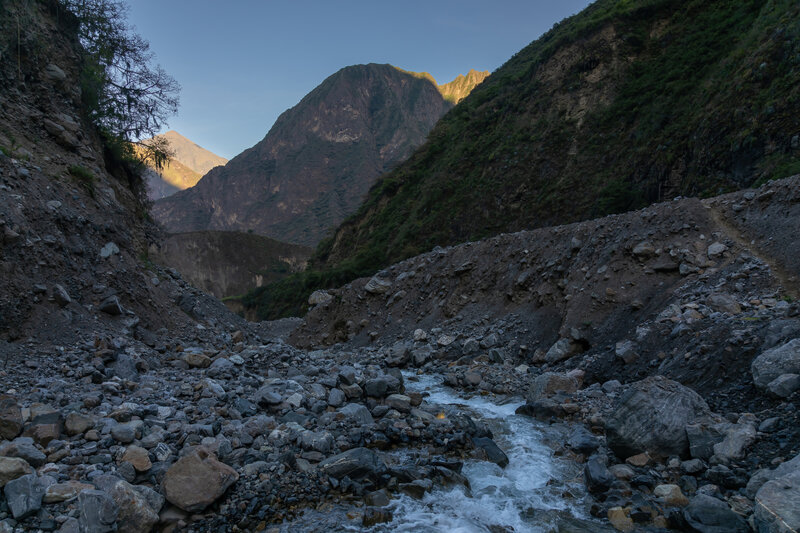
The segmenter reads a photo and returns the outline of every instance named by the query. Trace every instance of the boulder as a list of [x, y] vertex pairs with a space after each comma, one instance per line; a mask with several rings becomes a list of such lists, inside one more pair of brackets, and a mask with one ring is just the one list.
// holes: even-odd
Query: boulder
[[147, 450], [138, 446], [132, 445], [127, 447], [121, 459], [122, 462], [127, 462], [131, 464], [137, 472], [146, 472], [152, 467], [152, 463], [149, 457]]
[[620, 457], [627, 457], [644, 452], [657, 456], [689, 456], [689, 441], [686, 430], [686, 426], [711, 417], [711, 412], [705, 401], [694, 391], [678, 383], [660, 376], [654, 376], [632, 384], [620, 398], [614, 410], [607, 419], [605, 428], [608, 446]]
[[724, 502], [706, 494], [697, 494], [690, 502], [683, 514], [685, 521], [696, 531], [703, 533], [745, 533], [751, 531], [744, 518], [736, 513]]
[[548, 398], [558, 392], [572, 393], [577, 391], [578, 387], [578, 382], [575, 378], [562, 373], [550, 372], [545, 372], [534, 379], [528, 391], [526, 398], [531, 403], [544, 398]]
[[369, 449], [362, 447], [358, 447], [328, 458], [323, 461], [319, 464], [319, 469], [325, 474], [336, 479], [341, 479], [346, 476], [356, 480], [368, 477], [373, 478], [383, 473], [386, 469], [386, 465], [380, 456], [375, 452]]
[[769, 383], [766, 388], [771, 395], [777, 398], [787, 398], [800, 389], [800, 374], [782, 374]]
[[70, 412], [65, 419], [65, 431], [67, 435], [72, 436], [81, 435], [94, 426], [94, 421], [92, 417], [75, 412]]
[[386, 293], [391, 289], [392, 285], [391, 281], [378, 276], [374, 276], [365, 284], [364, 290], [369, 293], [377, 295]]
[[368, 409], [362, 404], [350, 403], [339, 409], [339, 412], [345, 416], [349, 422], [351, 422], [357, 426], [362, 426], [372, 424], [374, 424], [374, 420]]
[[589, 491], [593, 493], [602, 493], [608, 491], [615, 482], [616, 478], [609, 470], [603, 457], [598, 455], [593, 455], [586, 463], [584, 470], [584, 476], [586, 485]]
[[0, 445], [0, 456], [21, 458], [34, 467], [38, 468], [46, 463], [46, 455], [36, 447], [32, 438], [28, 437], [19, 437], [10, 442]]
[[754, 518], [758, 533], [784, 533], [800, 531], [800, 467], [789, 474], [767, 482], [761, 487], [756, 496], [755, 503]]
[[111, 532], [116, 530], [116, 521], [119, 510], [116, 504], [108, 494], [100, 490], [85, 490], [79, 494], [78, 499], [79, 523], [81, 533], [104, 533]]
[[333, 296], [326, 291], [322, 290], [316, 290], [309, 296], [308, 300], [308, 304], [312, 306], [323, 304], [325, 304], [333, 300]]
[[217, 460], [215, 456], [202, 449], [198, 449], [192, 453], [180, 459], [168, 469], [162, 482], [162, 490], [167, 500], [176, 506], [192, 514], [201, 511], [211, 504], [225, 492], [239, 477], [238, 473], [231, 467]]
[[800, 374], [800, 338], [797, 338], [784, 344], [765, 351], [754, 359], [751, 364], [751, 371], [755, 385], [761, 389], [766, 389], [769, 384], [777, 378], [785, 374]]
[[43, 499], [43, 503], [57, 503], [70, 500], [76, 497], [82, 492], [86, 490], [93, 490], [95, 486], [72, 480], [70, 480], [63, 483], [56, 483], [47, 487]]
[[36, 474], [26, 474], [5, 484], [4, 492], [9, 510], [15, 519], [21, 519], [36, 513], [41, 507], [43, 497], [45, 493], [45, 487]]
[[411, 398], [408, 396], [400, 394], [390, 394], [385, 400], [385, 405], [402, 413], [406, 413], [410, 412], [411, 408]]
[[6, 457], [0, 456], [0, 488], [3, 488], [7, 483], [25, 475], [30, 474], [34, 472], [33, 468], [23, 459], [14, 457]]
[[552, 345], [545, 355], [545, 361], [548, 363], [554, 363], [571, 358], [573, 356], [582, 351], [581, 345], [571, 339], [566, 338], [562, 338]]
[[159, 519], [158, 514], [164, 502], [164, 498], [153, 490], [146, 487], [135, 486], [121, 479], [109, 475], [101, 476], [96, 480], [97, 486], [103, 489], [112, 499], [118, 510], [116, 520], [118, 533], [134, 533], [151, 531]]
[[208, 368], [211, 364], [211, 359], [203, 353], [193, 352], [187, 352], [183, 357], [184, 362], [191, 368]]

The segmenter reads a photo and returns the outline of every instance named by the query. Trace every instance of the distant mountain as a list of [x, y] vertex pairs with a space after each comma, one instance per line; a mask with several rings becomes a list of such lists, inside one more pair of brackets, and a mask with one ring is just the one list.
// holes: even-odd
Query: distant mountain
[[193, 186], [200, 180], [202, 176], [215, 167], [226, 164], [228, 160], [213, 153], [203, 148], [176, 132], [172, 130], [156, 137], [167, 139], [175, 155], [169, 163], [161, 171], [151, 168], [146, 175], [149, 197], [154, 200], [162, 198]]
[[437, 86], [444, 98], [454, 104], [458, 103], [471, 93], [471, 91], [491, 74], [487, 71], [478, 71], [471, 69], [466, 76], [462, 75], [458, 75], [454, 80], [448, 83]]
[[[228, 230], [249, 230], [287, 242], [314, 246], [333, 227], [354, 211], [378, 176], [400, 163], [425, 140], [428, 133], [441, 116], [452, 107], [430, 75], [408, 72], [389, 65], [368, 64], [346, 67], [328, 78], [292, 108], [282, 114], [262, 141], [240, 154], [223, 167], [212, 169], [195, 187], [158, 201], [153, 210], [154, 217], [171, 233], [209, 229]], [[468, 90], [469, 84], [483, 78], [476, 72], [447, 93], [452, 99]]]

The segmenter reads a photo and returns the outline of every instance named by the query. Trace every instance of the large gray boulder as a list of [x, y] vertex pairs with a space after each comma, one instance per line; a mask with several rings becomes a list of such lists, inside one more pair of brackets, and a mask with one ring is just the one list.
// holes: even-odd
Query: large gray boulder
[[4, 488], [5, 495], [9, 510], [15, 519], [21, 519], [36, 513], [41, 507], [43, 497], [45, 493], [45, 487], [36, 474], [27, 474], [7, 483]]
[[793, 469], [785, 468], [781, 470], [789, 472], [764, 483], [758, 491], [755, 500], [754, 519], [758, 533], [786, 533], [800, 531], [800, 463], [793, 459]]
[[620, 398], [613, 413], [608, 417], [605, 427], [608, 445], [619, 457], [627, 457], [644, 452], [658, 456], [668, 456], [672, 455], [689, 456], [689, 442], [686, 431], [686, 426], [705, 419], [710, 419], [712, 414], [706, 402], [694, 391], [678, 383], [661, 376], [654, 376], [632, 384]]
[[761, 389], [766, 389], [769, 384], [777, 378], [785, 374], [800, 374], [800, 338], [796, 338], [780, 346], [767, 350], [755, 358], [751, 364], [751, 371], [755, 385]]

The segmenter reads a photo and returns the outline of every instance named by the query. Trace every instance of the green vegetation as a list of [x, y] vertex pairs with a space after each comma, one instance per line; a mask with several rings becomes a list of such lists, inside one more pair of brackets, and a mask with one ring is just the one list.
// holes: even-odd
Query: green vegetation
[[249, 295], [249, 305], [268, 318], [301, 312], [307, 295], [316, 288], [337, 286], [438, 245], [449, 245], [504, 232], [569, 222], [629, 210], [680, 195], [709, 196], [800, 172], [800, 117], [800, 4], [791, 0], [598, 0], [578, 15], [567, 19], [510, 59], [439, 122], [424, 145], [408, 161], [376, 182], [361, 208], [316, 249], [311, 271]]
[[95, 187], [96, 177], [91, 171], [80, 165], [69, 165], [68, 170], [69, 174], [74, 178], [76, 182], [86, 190], [92, 198], [95, 198]]

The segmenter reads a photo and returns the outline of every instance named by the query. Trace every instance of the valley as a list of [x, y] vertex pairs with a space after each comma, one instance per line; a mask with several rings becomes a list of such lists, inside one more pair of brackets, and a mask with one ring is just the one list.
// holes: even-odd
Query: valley
[[0, 532], [352, 531], [791, 532], [800, 529], [800, 214], [797, 105], [798, 6], [782, 0], [738, 3], [652, 0], [637, 3], [599, 0], [546, 33], [490, 75], [474, 70], [440, 86], [432, 76], [378, 63], [339, 69], [278, 119], [263, 141], [227, 162], [170, 130], [176, 172], [183, 164], [200, 181], [167, 183], [183, 190], [149, 203], [171, 178], [143, 173], [131, 140], [104, 121], [86, 76], [104, 64], [89, 53], [85, 13], [71, 2], [6, 0], [0, 11]]

